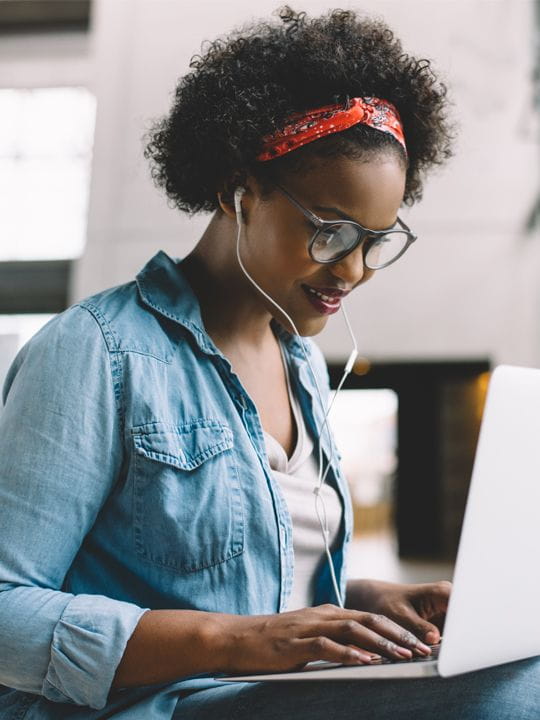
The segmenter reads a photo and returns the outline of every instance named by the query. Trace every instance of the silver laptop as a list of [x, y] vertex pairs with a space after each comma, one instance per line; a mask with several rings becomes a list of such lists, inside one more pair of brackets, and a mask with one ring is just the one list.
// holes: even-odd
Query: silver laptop
[[303, 670], [293, 672], [221, 677], [215, 679], [239, 682], [273, 681], [348, 680], [450, 676], [540, 655], [540, 487], [540, 370], [500, 365], [491, 375], [453, 578], [453, 586], [444, 628], [444, 636], [431, 657], [397, 661], [384, 659], [370, 665], [346, 666], [321, 661], [308, 664]]

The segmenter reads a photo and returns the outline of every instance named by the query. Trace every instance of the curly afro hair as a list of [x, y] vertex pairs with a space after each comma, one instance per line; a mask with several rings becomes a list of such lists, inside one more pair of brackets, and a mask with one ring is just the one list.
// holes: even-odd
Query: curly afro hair
[[[178, 83], [170, 113], [156, 123], [147, 136], [145, 156], [151, 163], [152, 176], [156, 185], [164, 189], [172, 206], [189, 213], [218, 209], [217, 192], [227, 192], [250, 173], [264, 184], [288, 172], [305, 171], [313, 157], [345, 156], [359, 158], [370, 152], [394, 152], [401, 156], [407, 173], [404, 203], [410, 205], [422, 197], [422, 175], [429, 167], [441, 164], [452, 155], [453, 129], [448, 120], [447, 88], [436, 77], [428, 60], [414, 58], [404, 53], [400, 42], [383, 21], [359, 16], [353, 11], [335, 10], [313, 20], [287, 6], [278, 11], [279, 22], [262, 22], [244, 27], [225, 38], [209, 43], [202, 54], [192, 58], [189, 72]], [[339, 101], [349, 96], [375, 96], [393, 102], [401, 115], [408, 152], [407, 158], [399, 144], [390, 134], [362, 125], [328, 136], [278, 158], [263, 163], [255, 161], [263, 137], [281, 128], [292, 113]]]

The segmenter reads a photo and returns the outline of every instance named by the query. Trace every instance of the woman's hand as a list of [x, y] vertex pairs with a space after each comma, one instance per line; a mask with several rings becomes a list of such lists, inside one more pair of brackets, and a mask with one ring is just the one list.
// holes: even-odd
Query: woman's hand
[[416, 584], [401, 584], [375, 580], [363, 580], [349, 581], [347, 589], [347, 607], [383, 614], [412, 632], [428, 644], [437, 644], [440, 640], [440, 632], [442, 631], [452, 584], [445, 580], [432, 583]]
[[310, 661], [323, 660], [351, 665], [372, 662], [374, 653], [398, 660], [410, 659], [413, 654], [428, 655], [431, 651], [413, 634], [392, 620], [378, 613], [345, 609], [329, 604], [271, 615], [247, 616], [212, 614], [211, 642], [215, 645], [220, 671], [230, 673], [290, 671], [300, 669]]

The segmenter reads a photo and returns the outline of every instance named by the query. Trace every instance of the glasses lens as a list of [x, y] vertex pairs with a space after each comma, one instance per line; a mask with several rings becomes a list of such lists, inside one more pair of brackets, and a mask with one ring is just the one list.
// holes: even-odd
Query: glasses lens
[[371, 243], [365, 257], [365, 263], [368, 268], [373, 269], [378, 269], [390, 263], [401, 255], [404, 251], [407, 245], [408, 239], [408, 234], [403, 231], [392, 231], [378, 237], [370, 242]]
[[323, 262], [329, 262], [350, 250], [356, 245], [359, 234], [358, 230], [354, 225], [346, 223], [335, 223], [320, 230], [316, 236], [311, 249], [312, 256], [316, 261]]

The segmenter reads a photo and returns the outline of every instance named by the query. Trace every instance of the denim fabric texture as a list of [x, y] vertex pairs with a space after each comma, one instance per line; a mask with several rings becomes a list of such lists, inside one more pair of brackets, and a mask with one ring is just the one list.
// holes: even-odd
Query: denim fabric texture
[[[269, 468], [258, 411], [229, 363], [205, 331], [198, 302], [178, 263], [160, 251], [131, 282], [88, 298], [55, 317], [26, 344], [13, 363], [5, 382], [0, 420], [0, 684], [0, 718], [172, 718], [178, 698], [198, 690], [222, 685], [208, 677], [188, 678], [169, 685], [111, 691], [111, 684], [128, 640], [143, 613], [149, 609], [193, 609], [244, 614], [274, 613], [286, 610], [293, 579], [292, 525], [286, 504]], [[323, 409], [299, 340], [272, 320], [274, 330], [283, 345], [293, 384], [309, 431], [315, 438], [323, 420]], [[343, 596], [346, 583], [345, 557], [353, 526], [350, 499], [334, 442], [325, 432], [322, 441], [324, 456], [333, 459], [328, 481], [336, 487], [344, 508], [343, 520], [333, 557]], [[326, 403], [329, 391], [326, 364], [318, 346], [306, 337], [305, 344]], [[321, 559], [314, 603], [335, 602], [327, 562]]]
[[241, 689], [222, 687], [197, 693], [179, 701], [174, 720], [471, 720], [538, 720], [540, 716], [540, 656], [447, 678], [437, 677], [418, 679], [355, 681], [276, 683], [264, 682], [242, 684]]

